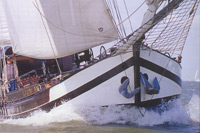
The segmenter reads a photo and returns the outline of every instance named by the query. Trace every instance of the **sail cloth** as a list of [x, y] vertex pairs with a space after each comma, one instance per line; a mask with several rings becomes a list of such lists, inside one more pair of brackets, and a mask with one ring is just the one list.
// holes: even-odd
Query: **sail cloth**
[[3, 3], [7, 19], [8, 26], [11, 37], [13, 40], [13, 49], [14, 53], [34, 58], [43, 59], [48, 59], [62, 57], [76, 53], [104, 43], [110, 42], [117, 39], [118, 35], [115, 27], [107, 10], [104, 0], [19, 0], [3, 0]]
[[0, 1], [0, 46], [3, 45], [10, 45], [11, 43], [11, 42], [8, 30], [6, 21], [4, 12], [2, 4], [2, 1]]

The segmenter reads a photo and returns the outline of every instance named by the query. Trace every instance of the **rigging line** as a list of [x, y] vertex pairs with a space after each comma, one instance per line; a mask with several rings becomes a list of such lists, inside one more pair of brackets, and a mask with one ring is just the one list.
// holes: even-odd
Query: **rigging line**
[[[159, 84], [160, 83], [163, 77], [165, 72], [166, 72], [167, 68], [169, 65], [171, 58], [169, 58], [165, 67], [164, 71], [163, 71], [161, 76], [159, 80]], [[169, 23], [169, 22], [168, 21], [168, 23]], [[177, 44], [176, 43], [176, 45], [177, 45]], [[173, 56], [173, 53], [172, 54]]]
[[[127, 15], [128, 17], [129, 15], [129, 14], [127, 6], [125, 0], [123, 0], [125, 7]], [[131, 29], [131, 30], [133, 33], [133, 29], [132, 24], [130, 19], [129, 17], [129, 22]]]
[[[174, 54], [176, 47], [177, 49], [178, 43], [179, 41], [180, 43], [181, 37], [179, 37], [177, 44], [175, 46], [174, 50], [172, 51], [172, 55]], [[184, 34], [186, 26], [184, 27], [183, 28], [183, 29], [180, 35], [181, 36]], [[186, 32], [190, 30], [188, 28], [188, 30]], [[181, 53], [182, 55], [182, 50]], [[188, 21], [187, 22], [188, 24]], [[184, 42], [185, 42], [185, 41], [184, 40]]]
[[151, 52], [152, 50], [153, 44], [158, 40], [164, 31], [168, 28], [170, 21], [172, 18], [172, 13], [170, 17], [170, 18], [166, 26], [165, 27], [158, 36], [152, 43], [151, 48]]
[[190, 12], [190, 16], [194, 11], [194, 9], [196, 5], [198, 0], [196, 0]]
[[[119, 9], [117, 6], [117, 4], [115, 0], [113, 0], [113, 4], [117, 18], [119, 24], [121, 22], [120, 16]], [[121, 32], [122, 38], [125, 38], [125, 35], [123, 31], [123, 24], [122, 24], [118, 25]]]
[[[155, 33], [154, 32], [158, 26], [160, 24], [158, 24], [153, 27], [156, 27], [152, 29], [154, 30], [151, 30], [148, 34], [147, 39], [149, 37], [151, 33]], [[163, 2], [161, 2], [157, 9], [161, 6]], [[162, 22], [164, 20], [163, 18]], [[161, 23], [160, 21], [159, 23]], [[146, 38], [145, 40], [147, 40]], [[164, 7], [165, 7], [165, 6], [164, 5]], [[153, 18], [152, 17], [152, 19], [153, 19]]]
[[[191, 21], [193, 20], [188, 20], [189, 25], [188, 25], [184, 28], [187, 28], [187, 33], [185, 33], [185, 38], [187, 38], [189, 30], [190, 30], [192, 22]], [[182, 55], [183, 49], [185, 45], [183, 45], [180, 49], [181, 53], [180, 51], [180, 55]], [[184, 41], [183, 44], [185, 44], [186, 40], [187, 39], [182, 40]]]
[[[181, 31], [181, 34], [180, 32], [179, 38], [176, 45], [175, 46], [175, 47], [172, 52], [174, 54], [176, 47], [177, 49], [178, 44], [180, 41], [181, 39], [182, 41], [182, 36], [185, 38], [187, 37], [187, 32], [188, 34], [192, 21], [191, 20], [193, 19], [194, 15], [192, 17], [189, 15], [186, 19], [188, 20], [183, 24], [185, 25]], [[183, 39], [184, 40], [183, 45], [184, 46], [186, 39]], [[184, 35], [185, 33], [185, 37]], [[182, 51], [181, 52], [182, 54]]]
[[[126, 23], [122, 23], [122, 26], [125, 37], [127, 36], [126, 33], [125, 27], [124, 24]], [[122, 17], [120, 13], [120, 9], [118, 5], [118, 2], [117, 5], [119, 12], [120, 17], [121, 21], [120, 19], [121, 23], [123, 21]], [[117, 1], [116, 0], [116, 2], [117, 2]]]
[[125, 22], [127, 20], [134, 14], [144, 5], [145, 1], [145, 0], [144, 1], [137, 9], [136, 7], [136, 10], [131, 13], [130, 16], [129, 16], [120, 23], [117, 25], [121, 25], [120, 24]]
[[[109, 0], [105, 0], [104, 2], [107, 8], [107, 10], [114, 24], [114, 26], [115, 26], [118, 33], [119, 38], [122, 39], [123, 38], [117, 26], [117, 24], [115, 20], [114, 12], [110, 1]], [[112, 16], [112, 14], [113, 14], [113, 15]]]
[[[164, 48], [168, 45], [162, 45], [164, 46], [160, 46], [161, 49], [161, 47], [165, 49], [167, 48]], [[170, 30], [172, 29], [168, 29], [173, 32], [174, 31], [176, 31], [176, 29]], [[175, 18], [178, 19], [178, 18], [179, 17]], [[158, 46], [158, 41], [157, 44]], [[183, 16], [185, 16], [184, 14]], [[177, 25], [176, 23], [175, 25]], [[167, 37], [169, 37], [168, 35]], [[180, 11], [180, 10], [179, 9], [179, 11]], [[165, 22], [164, 21], [164, 23], [165, 23]], [[178, 24], [179, 24], [179, 23], [178, 22]], [[172, 24], [172, 26], [173, 26], [173, 25]], [[177, 28], [177, 30], [178, 30], [178, 29]], [[177, 32], [178, 34], [178, 31]], [[166, 35], [165, 34], [165, 36], [166, 36]], [[155, 46], [154, 45], [154, 47], [155, 47]]]
[[[122, 58], [122, 55], [120, 53], [120, 57], [122, 64], [124, 62]], [[125, 69], [124, 71], [125, 74], [128, 78], [128, 76]], [[129, 83], [128, 87], [129, 85], [129, 90], [131, 93], [131, 88]]]
[[[182, 31], [183, 33], [184, 28], [187, 24], [188, 23], [183, 22], [182, 24], [181, 20], [178, 24], [179, 26], [179, 23], [181, 28], [182, 26], [183, 29], [180, 29], [181, 34], [180, 34], [177, 32], [176, 36], [179, 36], [179, 39], [178, 42], [176, 43], [181, 42], [179, 40], [182, 39], [181, 36], [183, 34]], [[185, 20], [188, 21], [188, 17], [186, 18], [184, 16], [187, 16], [185, 15], [186, 13], [182, 16], [184, 17], [182, 17], [180, 16], [182, 21], [185, 21]], [[174, 50], [175, 50], [178, 44], [174, 46], [176, 47], [173, 49], [172, 50], [172, 54], [174, 54]], [[184, 18], [186, 19], [184, 20], [183, 20]], [[183, 6], [185, 6], [184, 4]], [[186, 12], [186, 10], [184, 11]], [[183, 26], [184, 24], [185, 26]], [[183, 9], [183, 8], [182, 7], [182, 9]], [[178, 17], [177, 18], [178, 20]], [[185, 33], [185, 32], [184, 31], [184, 33]], [[168, 45], [168, 47], [169, 47], [169, 46]]]
[[[191, 21], [190, 19], [191, 23], [187, 26], [189, 27], [187, 32], [189, 32], [189, 31], [191, 27], [192, 22], [195, 15], [200, 1], [198, 0], [196, 0], [192, 9], [193, 10], [192, 14], [193, 13], [192, 17], [190, 17]], [[184, 44], [181, 50], [181, 54], [182, 56], [182, 52], [185, 45]], [[186, 39], [188, 35], [187, 33], [186, 37]], [[191, 11], [190, 14], [191, 16]], [[186, 40], [185, 39], [185, 41], [186, 41]], [[185, 43], [185, 42], [184, 41], [184, 43]]]
[[[119, 5], [118, 7], [118, 3], [119, 2], [115, 1], [116, 5], [116, 7], [119, 17], [119, 22], [122, 22], [122, 18], [120, 12]], [[124, 35], [124, 39], [126, 36], [126, 32], [124, 27], [124, 23], [122, 23], [121, 26], [122, 31]]]
[[[43, 19], [41, 15], [40, 15], [42, 22], [46, 32], [49, 42], [53, 52], [54, 56], [56, 57], [54, 49], [52, 43], [50, 39], [50, 35], [49, 35], [45, 24]], [[62, 74], [62, 72], [58, 62], [56, 58], [55, 59], [57, 64], [60, 74]], [[33, 3], [36, 8], [39, 9], [39, 7], [37, 1], [38, 0], [35, 0], [35, 3]], [[35, 6], [35, 4], [36, 4], [36, 5]]]
[[[135, 8], [137, 9], [133, 11], [130, 15], [131, 16], [129, 16], [120, 23], [116, 26], [118, 26], [122, 24], [123, 23], [128, 19], [134, 14], [144, 5], [145, 1], [145, 0], [144, 1], [138, 8]], [[138, 29], [132, 33], [128, 36], [128, 40], [130, 36], [130, 35], [134, 35], [134, 32], [135, 34], [138, 30]], [[139, 28], [140, 29], [142, 26]], [[127, 40], [127, 37], [126, 38]]]
[[[114, 6], [117, 16], [118, 21], [120, 24], [122, 20], [121, 17], [120, 13], [117, 3], [117, 1], [113, 0]], [[122, 35], [122, 37], [125, 38], [124, 27], [123, 29], [123, 24], [121, 24], [119, 25]]]

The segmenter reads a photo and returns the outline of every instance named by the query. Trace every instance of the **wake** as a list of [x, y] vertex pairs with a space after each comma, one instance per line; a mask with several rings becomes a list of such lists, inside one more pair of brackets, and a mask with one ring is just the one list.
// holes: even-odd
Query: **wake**
[[1, 121], [0, 124], [6, 124], [21, 125], [25, 126], [29, 125], [36, 126], [40, 126], [47, 125], [51, 123], [67, 122], [76, 121], [92, 124], [102, 125], [109, 124], [132, 124], [142, 126], [153, 126], [166, 124], [166, 123], [171, 125], [178, 124], [190, 125], [193, 122], [200, 123], [199, 109], [200, 111], [199, 102], [200, 100], [199, 95], [193, 94], [193, 95], [188, 104], [183, 104], [180, 99], [173, 101], [168, 101], [169, 106], [165, 109], [165, 103], [156, 110], [154, 109], [149, 109], [134, 107], [120, 106], [98, 107], [91, 107], [87, 106], [81, 107], [76, 107], [65, 102], [62, 106], [56, 107], [49, 112], [39, 111], [35, 112], [30, 116], [26, 118], [20, 119], [9, 119]]

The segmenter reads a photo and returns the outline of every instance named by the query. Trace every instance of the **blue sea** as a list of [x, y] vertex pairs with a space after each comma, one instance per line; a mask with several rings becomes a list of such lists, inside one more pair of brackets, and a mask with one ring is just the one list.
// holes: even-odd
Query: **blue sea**
[[0, 120], [0, 132], [35, 132], [33, 133], [42, 132], [53, 132], [88, 133], [112, 133], [110, 132], [118, 133], [127, 132], [125, 133], [134, 132], [148, 132], [152, 133], [156, 132], [160, 133], [177, 132], [190, 132], [195, 133], [200, 132], [200, 82], [190, 81], [183, 81], [183, 91], [181, 96], [179, 100], [174, 101], [170, 101], [167, 110], [164, 105], [160, 107], [160, 111], [148, 110], [143, 109], [145, 108], [130, 107], [120, 106], [98, 107], [73, 107], [67, 103], [63, 103], [60, 107], [55, 107], [51, 112], [38, 111], [34, 113], [29, 117], [21, 119], [16, 119]]

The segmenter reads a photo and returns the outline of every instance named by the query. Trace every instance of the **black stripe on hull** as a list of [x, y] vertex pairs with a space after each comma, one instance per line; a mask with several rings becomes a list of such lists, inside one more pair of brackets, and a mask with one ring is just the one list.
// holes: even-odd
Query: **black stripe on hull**
[[[88, 91], [104, 82], [122, 72], [130, 67], [132, 67], [134, 64], [133, 56], [132, 58], [130, 58], [126, 61], [119, 65], [107, 72], [101, 75], [89, 82], [71, 92], [62, 97], [61, 98], [51, 102], [50, 104], [43, 107], [43, 109], [48, 110], [52, 109], [50, 108], [56, 105], [60, 105], [63, 99], [64, 100], [70, 100]], [[178, 76], [163, 68], [155, 64], [144, 59], [140, 58], [140, 64], [141, 66], [146, 68], [161, 75], [164, 74], [163, 76], [167, 77], [168, 78], [176, 83], [180, 86], [181, 86], [181, 80]], [[141, 106], [146, 106], [143, 104], [141, 104]], [[49, 106], [51, 103], [51, 107]]]
[[[138, 105], [134, 104], [136, 103], [128, 104], [116, 104], [117, 106], [126, 105], [124, 106], [128, 105], [129, 106], [146, 107], [144, 108], [149, 107], [154, 107], [161, 104], [165, 103], [171, 100], [175, 100], [181, 96], [179, 95], [173, 95], [175, 96], [166, 97], [157, 99], [153, 99], [148, 101], [140, 102], [140, 104]], [[54, 102], [50, 102], [52, 103], [47, 103], [46, 105], [41, 107], [40, 109], [44, 110], [48, 112], [55, 107], [56, 107], [55, 105], [56, 103]], [[37, 111], [36, 110], [32, 110], [32, 111], [27, 112], [16, 115], [11, 117], [12, 118], [25, 118], [29, 116], [31, 112], [32, 113], [33, 111]], [[11, 118], [9, 117], [3, 117], [6, 118]], [[104, 106], [102, 107], [106, 107], [108, 106]]]
[[[133, 61], [133, 57], [131, 58], [126, 61], [115, 67], [109, 71], [88, 82], [82, 86], [81, 86], [73, 91], [58, 99], [54, 101], [53, 101], [47, 105], [42, 107], [42, 109], [46, 110], [50, 110], [53, 106], [58, 105], [60, 105], [61, 104], [63, 100], [70, 100], [88, 91], [97, 86], [113, 77], [127, 69], [132, 66], [133, 66], [134, 62]], [[51, 105], [51, 106], [48, 105], [52, 104]]]
[[149, 61], [142, 58], [140, 58], [140, 66], [141, 66], [152, 71], [161, 75], [173, 81], [179, 85], [181, 88], [182, 86], [182, 82], [180, 78], [181, 77], [179, 77], [166, 69]]
[[[41, 106], [40, 108], [44, 110], [49, 111], [54, 107], [59, 105], [63, 102], [62, 101], [70, 100], [88, 91], [106, 81], [134, 65], [134, 58], [132, 57], [110, 70], [92, 80], [82, 86], [67, 94], [60, 98], [49, 103], [47, 103]], [[164, 74], [164, 76], [172, 80], [176, 83], [181, 86], [181, 80], [178, 76], [159, 66], [144, 59], [140, 58], [140, 63], [139, 63], [141, 66], [146, 68], [161, 75]], [[26, 117], [29, 113], [33, 111], [34, 110], [30, 110], [25, 113], [24, 110], [19, 111], [22, 113], [17, 116], [24, 117]], [[24, 103], [16, 103], [19, 109], [20, 108], [26, 109], [26, 104]], [[33, 97], [41, 97], [43, 96], [41, 95], [43, 94], [39, 93], [38, 94]], [[30, 101], [26, 101], [26, 102], [30, 102], [34, 99], [30, 98]], [[49, 93], [49, 89], [45, 90], [44, 91]], [[142, 104], [143, 102], [140, 104], [141, 106], [145, 106], [145, 104]], [[36, 101], [32, 101], [33, 102], [38, 102]], [[34, 107], [37, 108], [37, 107], [38, 106]], [[13, 114], [15, 114], [14, 111]], [[37, 105], [39, 104], [34, 104]], [[35, 98], [37, 99], [39, 98]]]
[[133, 106], [146, 107], [154, 107], [163, 103], [168, 103], [166, 102], [175, 100], [181, 96], [179, 95], [175, 95], [171, 96], [162, 98], [154, 99], [147, 101], [140, 102], [140, 104], [136, 105], [135, 103], [131, 104], [120, 104], [123, 105], [129, 105]]

